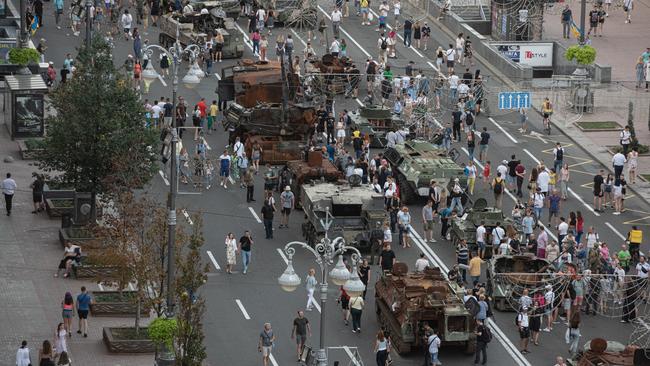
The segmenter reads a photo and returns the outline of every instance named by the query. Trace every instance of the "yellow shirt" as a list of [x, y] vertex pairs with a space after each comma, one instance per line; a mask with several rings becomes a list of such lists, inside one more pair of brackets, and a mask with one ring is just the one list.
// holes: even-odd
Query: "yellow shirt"
[[358, 130], [356, 130], [352, 132], [352, 137], [355, 138], [360, 138], [360, 136], [361, 132]]
[[218, 112], [218, 106], [216, 104], [212, 104], [210, 107], [210, 116], [214, 116], [213, 117], [217, 116]]
[[351, 308], [359, 310], [363, 310], [364, 302], [363, 298], [360, 296], [356, 296], [358, 297], [352, 297], [349, 302]]
[[480, 276], [481, 274], [481, 265], [482, 261], [480, 257], [479, 256], [475, 256], [470, 260], [469, 265], [469, 272], [470, 276]]
[[556, 184], [557, 174], [555, 173], [550, 173], [549, 184], [554, 185]]

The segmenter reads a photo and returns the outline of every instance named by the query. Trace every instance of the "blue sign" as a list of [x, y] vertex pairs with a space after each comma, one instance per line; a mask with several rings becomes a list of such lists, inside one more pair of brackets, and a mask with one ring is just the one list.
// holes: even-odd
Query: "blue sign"
[[531, 104], [531, 92], [501, 92], [498, 97], [499, 109], [502, 110], [515, 110], [521, 108], [530, 108]]

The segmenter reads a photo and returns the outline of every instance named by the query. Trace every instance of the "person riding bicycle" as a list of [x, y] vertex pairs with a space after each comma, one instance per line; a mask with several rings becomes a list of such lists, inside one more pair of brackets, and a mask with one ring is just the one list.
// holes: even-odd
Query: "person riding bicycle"
[[542, 110], [544, 121], [546, 122], [551, 115], [553, 114], [553, 107], [548, 97], [547, 97], [542, 104]]

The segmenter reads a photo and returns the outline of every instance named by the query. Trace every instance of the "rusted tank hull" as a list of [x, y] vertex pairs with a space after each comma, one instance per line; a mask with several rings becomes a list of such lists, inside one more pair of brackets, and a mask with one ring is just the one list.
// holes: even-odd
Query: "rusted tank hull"
[[248, 156], [252, 155], [252, 148], [255, 143], [259, 144], [262, 150], [260, 158], [261, 163], [266, 164], [268, 163], [274, 165], [284, 164], [288, 161], [302, 159], [304, 148], [305, 150], [305, 145], [304, 141], [287, 139], [280, 136], [271, 136], [253, 135], [246, 138], [245, 147]]

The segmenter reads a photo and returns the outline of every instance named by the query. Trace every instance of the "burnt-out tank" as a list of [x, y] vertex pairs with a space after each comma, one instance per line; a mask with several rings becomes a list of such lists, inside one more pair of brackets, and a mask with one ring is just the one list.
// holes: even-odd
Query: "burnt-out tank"
[[514, 220], [510, 217], [505, 215], [501, 209], [488, 206], [487, 200], [483, 198], [479, 198], [474, 203], [471, 209], [465, 210], [465, 214], [452, 220], [450, 234], [452, 242], [457, 245], [460, 240], [466, 240], [470, 251], [477, 251], [476, 234], [476, 228], [480, 227], [482, 220], [486, 229], [487, 239], [485, 253], [485, 258], [490, 258], [497, 249], [492, 247], [491, 233], [498, 222], [507, 234], [513, 231], [517, 232], [517, 237], [521, 237], [522, 233], [522, 228], [519, 222]]
[[377, 318], [381, 328], [389, 330], [393, 345], [399, 354], [405, 354], [417, 350], [424, 349], [427, 345], [425, 334], [425, 323], [436, 330], [444, 349], [450, 346], [460, 346], [468, 354], [474, 352], [476, 343], [474, 331], [475, 327], [475, 322], [472, 315], [466, 310], [462, 301], [462, 294], [458, 286], [447, 281], [441, 273], [440, 268], [430, 268], [421, 273], [408, 273], [408, 266], [404, 263], [396, 263], [392, 273], [381, 276], [375, 284], [375, 301]]
[[312, 182], [301, 186], [300, 200], [305, 214], [305, 221], [302, 226], [302, 234], [308, 244], [313, 245], [321, 240], [325, 235], [327, 223], [330, 222], [328, 237], [332, 238], [341, 236], [345, 239], [347, 244], [356, 247], [361, 250], [369, 250], [371, 245], [370, 238], [371, 231], [386, 220], [387, 216], [384, 207], [383, 195], [376, 193], [369, 185], [360, 185], [361, 177], [354, 175], [346, 183]]
[[[407, 203], [412, 202], [419, 198], [428, 198], [431, 179], [435, 180], [439, 186], [444, 186], [451, 191], [456, 177], [462, 187], [466, 187], [467, 179], [463, 170], [452, 158], [447, 156], [446, 150], [440, 148], [426, 141], [420, 140], [412, 140], [392, 147], [385, 148], [384, 155], [396, 173], [402, 202]], [[462, 198], [464, 206], [468, 198], [466, 194]]]
[[211, 9], [215, 9], [215, 15], [223, 16], [231, 18], [237, 20], [240, 15], [241, 10], [240, 1], [238, 0], [225, 0], [213, 1], [191, 0], [191, 4], [196, 7], [198, 3], [199, 7], [203, 6]]
[[392, 113], [391, 109], [387, 107], [379, 105], [366, 105], [361, 107], [356, 111], [349, 111], [348, 116], [351, 121], [350, 126], [352, 130], [357, 129], [365, 136], [369, 136], [370, 142], [370, 147], [375, 148], [385, 148], [387, 141], [386, 136], [390, 131], [402, 128], [404, 124], [403, 120], [398, 116]]
[[646, 366], [650, 364], [650, 357], [646, 349], [633, 344], [625, 345], [616, 341], [608, 341], [602, 338], [594, 338], [584, 344], [583, 348], [572, 358], [567, 358], [567, 364], [573, 366]]
[[[321, 151], [312, 151], [307, 154], [307, 159], [288, 161], [286, 164], [291, 175], [291, 187], [293, 192], [299, 192], [302, 185], [307, 184], [312, 181], [335, 182], [344, 179], [343, 173], [335, 167], [333, 163], [328, 159], [323, 157]], [[301, 200], [297, 200], [296, 207], [301, 208]]]
[[341, 94], [345, 92], [346, 85], [349, 84], [348, 76], [348, 71], [353, 64], [347, 57], [337, 57], [330, 54], [325, 54], [319, 59], [312, 59], [305, 64], [305, 81], [311, 85], [312, 90], [320, 94], [330, 93], [337, 94]]

